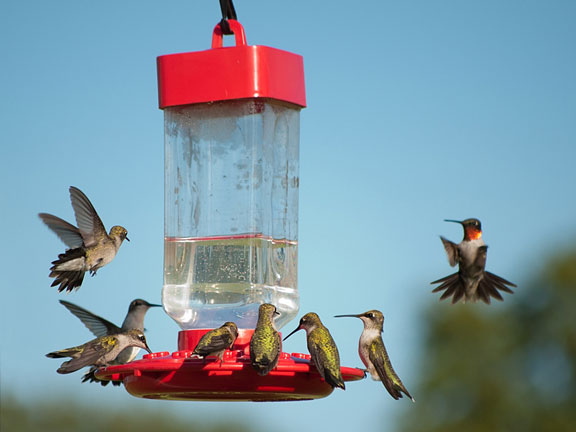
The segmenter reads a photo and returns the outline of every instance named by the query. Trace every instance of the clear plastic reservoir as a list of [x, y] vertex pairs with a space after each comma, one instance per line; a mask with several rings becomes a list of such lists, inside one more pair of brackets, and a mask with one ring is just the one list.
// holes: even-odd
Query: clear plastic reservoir
[[299, 310], [299, 296], [297, 286], [297, 237], [299, 172], [299, 107], [266, 99], [246, 99], [204, 104], [165, 108], [165, 235], [163, 304], [166, 312], [184, 329], [215, 328], [231, 320], [241, 328], [255, 328], [260, 303], [273, 303], [281, 314], [275, 322], [279, 328], [294, 318]]

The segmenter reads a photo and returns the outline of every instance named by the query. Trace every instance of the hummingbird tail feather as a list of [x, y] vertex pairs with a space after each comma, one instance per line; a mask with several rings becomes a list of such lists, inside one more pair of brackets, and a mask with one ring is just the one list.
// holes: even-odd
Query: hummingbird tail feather
[[344, 390], [345, 390], [345, 385], [343, 380], [342, 377], [333, 376], [333, 374], [327, 373], [326, 372], [325, 380], [328, 384], [334, 388], [338, 387]]
[[61, 292], [65, 290], [70, 292], [74, 289], [78, 289], [82, 283], [84, 276], [85, 270], [84, 266], [85, 262], [85, 250], [82, 248], [68, 249], [66, 252], [58, 255], [58, 259], [52, 262], [51, 273], [50, 271], [49, 277], [56, 278], [53, 282], [51, 286], [55, 286], [60, 285], [57, 291]]
[[70, 360], [65, 362], [57, 369], [57, 373], [62, 374], [68, 374], [76, 371], [85, 366], [86, 366], [86, 364], [82, 364], [78, 365], [78, 363], [73, 360]]
[[[431, 283], [431, 284], [435, 284], [439, 283], [444, 282], [452, 278], [456, 275], [458, 275], [458, 273], [457, 272], [432, 282]], [[440, 287], [438, 287], [434, 289], [433, 292], [436, 292], [440, 290]]]
[[122, 381], [117, 381], [101, 380], [95, 377], [95, 372], [99, 369], [96, 367], [91, 367], [89, 371], [85, 374], [83, 375], [82, 379], [82, 383], [87, 382], [91, 382], [99, 383], [103, 386], [106, 386], [111, 382], [113, 386], [120, 386], [122, 383]]
[[494, 284], [498, 287], [498, 289], [505, 291], [509, 293], [513, 293], [513, 291], [507, 286], [516, 287], [517, 287], [517, 285], [502, 278], [492, 273], [486, 271], [484, 277]]
[[59, 285], [58, 292], [66, 291], [70, 292], [80, 287], [83, 281], [84, 275], [85, 273], [82, 271], [56, 271], [52, 270], [49, 276], [55, 278], [51, 285], [53, 287]]
[[403, 397], [405, 395], [401, 394], [403, 393], [410, 399], [414, 402], [415, 402], [414, 398], [412, 396], [404, 386], [401, 382], [399, 384], [395, 384], [393, 388], [395, 395], [392, 395], [392, 392], [388, 392], [397, 400]]
[[81, 358], [77, 358], [64, 362], [57, 371], [58, 373], [63, 374], [68, 374], [76, 371], [82, 368], [91, 364], [92, 363], [91, 359]]
[[479, 298], [485, 302], [486, 304], [490, 304], [490, 296], [500, 301], [504, 301], [496, 286], [489, 281], [484, 277], [480, 282], [478, 286], [477, 294]]
[[503, 298], [499, 291], [503, 291], [511, 294], [514, 292], [506, 285], [517, 286], [504, 279], [489, 272], [485, 272], [483, 277], [478, 286], [477, 294], [478, 298], [479, 298], [487, 304], [490, 304], [490, 297], [494, 298], [500, 301], [503, 301]]
[[476, 291], [466, 299], [466, 285], [458, 272], [432, 282], [431, 284], [442, 283], [431, 291], [434, 293], [444, 291], [440, 298], [442, 300], [452, 297], [452, 304], [456, 303], [463, 297], [467, 300], [475, 301], [480, 300], [487, 304], [491, 304], [491, 298], [501, 301], [504, 300], [500, 292], [514, 293], [507, 285], [514, 287], [517, 286], [500, 277], [489, 272], [485, 272], [483, 277], [478, 284]]
[[487, 284], [482, 284], [482, 280], [478, 285], [476, 293], [474, 295], [474, 301], [481, 300], [486, 304], [490, 304], [491, 302], [490, 298], [491, 294], [491, 288], [493, 288], [485, 285]]
[[46, 354], [46, 357], [51, 358], [64, 358], [69, 357], [69, 354], [65, 351], [56, 351], [54, 352], [53, 352]]
[[465, 287], [462, 281], [458, 272], [452, 274], [431, 283], [433, 284], [440, 283], [442, 284], [432, 290], [433, 293], [437, 292], [444, 291], [444, 292], [440, 298], [442, 300], [452, 297], [452, 304], [457, 303], [465, 294]]
[[252, 365], [256, 371], [259, 375], [264, 376], [268, 374], [277, 365], [278, 361], [271, 361], [268, 356], [264, 356], [252, 362]]
[[384, 373], [381, 380], [384, 386], [390, 395], [396, 400], [402, 398], [402, 393], [400, 392], [401, 388], [394, 383], [391, 377], [385, 374]]

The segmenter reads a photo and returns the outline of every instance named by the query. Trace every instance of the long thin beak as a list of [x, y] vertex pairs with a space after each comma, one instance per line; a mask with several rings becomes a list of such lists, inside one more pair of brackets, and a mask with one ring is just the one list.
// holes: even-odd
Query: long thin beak
[[147, 344], [146, 344], [145, 348], [148, 352], [148, 353], [152, 354], [152, 350], [149, 348]]
[[457, 223], [459, 224], [462, 224], [462, 221], [454, 220], [450, 220], [446, 219], [443, 221]]
[[162, 305], [158, 304], [148, 304], [149, 307], [162, 307]]
[[130, 241], [131, 240], [127, 237], [125, 237], [125, 241], [126, 239], [129, 243]]
[[285, 337], [283, 338], [283, 342], [284, 341], [299, 330], [300, 330], [300, 327], [298, 327], [289, 334]]
[[353, 317], [360, 318], [361, 314], [348, 314], [346, 315], [337, 315], [333, 317]]

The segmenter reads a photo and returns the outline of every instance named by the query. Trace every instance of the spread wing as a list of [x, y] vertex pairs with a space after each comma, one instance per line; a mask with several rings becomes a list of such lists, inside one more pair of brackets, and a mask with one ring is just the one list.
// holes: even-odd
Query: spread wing
[[68, 309], [72, 313], [81, 320], [84, 325], [97, 337], [101, 337], [107, 335], [120, 333], [121, 329], [114, 324], [98, 316], [87, 310], [67, 301], [60, 300], [60, 303]]
[[99, 338], [89, 342], [84, 345], [81, 355], [74, 359], [63, 363], [57, 372], [63, 374], [74, 372], [86, 366], [96, 365], [100, 359], [114, 349], [118, 341], [115, 337], [110, 336], [110, 337]]
[[400, 379], [395, 372], [392, 366], [382, 339], [378, 337], [371, 343], [369, 351], [369, 358], [376, 370], [383, 384], [391, 396], [396, 400], [402, 397], [402, 391], [411, 399], [414, 400], [405, 387]]
[[88, 247], [92, 246], [96, 243], [96, 239], [107, 235], [104, 225], [90, 201], [82, 191], [72, 185], [69, 189], [71, 201], [74, 211], [79, 231], [84, 240], [84, 244]]
[[454, 267], [459, 261], [459, 256], [457, 244], [454, 243], [441, 236], [440, 237], [442, 242], [445, 249], [446, 253], [447, 254], [450, 266]]
[[50, 214], [44, 213], [39, 213], [40, 219], [71, 249], [75, 249], [83, 246], [83, 238], [78, 228], [60, 218]]

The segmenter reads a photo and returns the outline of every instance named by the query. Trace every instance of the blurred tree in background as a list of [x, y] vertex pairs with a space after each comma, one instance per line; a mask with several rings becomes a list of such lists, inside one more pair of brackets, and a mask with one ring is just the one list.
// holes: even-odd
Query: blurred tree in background
[[514, 298], [508, 296], [503, 304], [497, 304], [487, 307], [482, 304], [436, 304], [426, 312], [427, 333], [421, 359], [421, 383], [412, 391], [417, 403], [407, 409], [399, 424], [399, 430], [406, 432], [445, 432], [552, 431], [557, 432], [576, 431], [576, 250], [551, 258], [542, 274], [516, 288]]
[[252, 431], [245, 419], [238, 421], [215, 420], [208, 423], [199, 421], [195, 418], [183, 419], [181, 415], [175, 416], [159, 410], [148, 410], [129, 408], [81, 405], [70, 400], [59, 399], [53, 402], [41, 402], [41, 401], [22, 403], [11, 397], [3, 394], [2, 400], [0, 404], [0, 432], [7, 432], [77, 432], [160, 432], [231, 432], [245, 432]]

